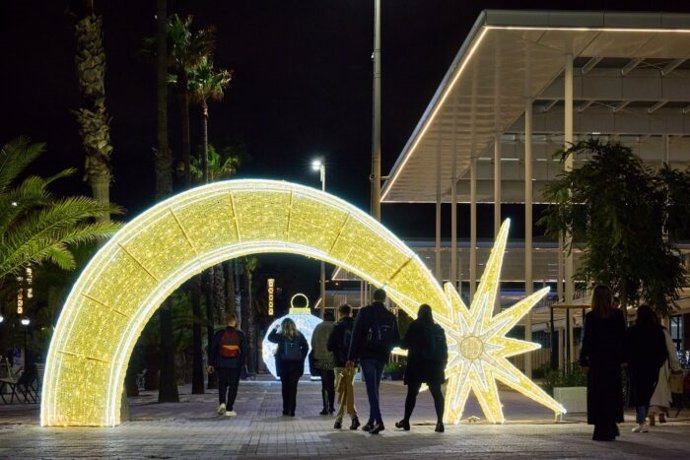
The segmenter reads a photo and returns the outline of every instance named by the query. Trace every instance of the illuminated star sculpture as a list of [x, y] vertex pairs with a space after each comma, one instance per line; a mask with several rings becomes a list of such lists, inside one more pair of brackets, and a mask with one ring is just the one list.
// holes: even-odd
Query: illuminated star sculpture
[[447, 336], [449, 348], [449, 360], [446, 370], [448, 381], [446, 393], [445, 419], [446, 423], [459, 423], [470, 391], [474, 393], [488, 421], [492, 423], [504, 423], [504, 418], [497, 386], [497, 380], [558, 413], [565, 413], [565, 409], [513, 365], [506, 358], [540, 348], [540, 344], [509, 338], [504, 335], [545, 296], [550, 288], [545, 288], [527, 297], [511, 307], [494, 316], [493, 308], [499, 286], [499, 278], [510, 222], [506, 219], [501, 228], [469, 310], [450, 283], [445, 284], [445, 291], [451, 303], [452, 324], [443, 324]]

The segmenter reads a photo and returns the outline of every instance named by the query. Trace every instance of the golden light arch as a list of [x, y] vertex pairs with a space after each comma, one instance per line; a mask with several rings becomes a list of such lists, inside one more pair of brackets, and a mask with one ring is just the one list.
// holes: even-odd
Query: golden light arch
[[[342, 200], [315, 189], [285, 182], [266, 180], [232, 180], [199, 187], [169, 198], [143, 213], [124, 227], [98, 251], [76, 282], [65, 303], [51, 341], [44, 378], [41, 411], [41, 426], [114, 426], [119, 424], [120, 405], [126, 367], [137, 338], [162, 301], [190, 277], [221, 261], [254, 253], [293, 253], [325, 261], [341, 267], [377, 286], [384, 286], [390, 298], [405, 311], [414, 315], [420, 303], [429, 303], [435, 311], [435, 318], [447, 329], [451, 349], [448, 373], [450, 378], [449, 389], [459, 386], [460, 398], [447, 398], [463, 406], [468, 392], [458, 378], [473, 379], [477, 369], [514, 387], [527, 385], [523, 393], [556, 411], [563, 411], [561, 407], [529, 381], [523, 382], [513, 369], [504, 369], [499, 359], [533, 349], [535, 345], [501, 337], [517, 319], [503, 317], [484, 335], [476, 328], [477, 318], [493, 320], [484, 310], [466, 307], [448, 284], [445, 292], [417, 256], [388, 230], [362, 211]], [[489, 421], [503, 421], [497, 394], [492, 393], [495, 382], [470, 388], [476, 393], [486, 387], [490, 395], [478, 398]], [[472, 334], [471, 340], [485, 340], [485, 355], [465, 357], [462, 346], [467, 334]], [[448, 422], [458, 422], [462, 408], [450, 407]], [[501, 251], [497, 270], [486, 270], [495, 278], [500, 271]], [[476, 365], [486, 357], [487, 367]], [[498, 362], [501, 372], [492, 373]]]

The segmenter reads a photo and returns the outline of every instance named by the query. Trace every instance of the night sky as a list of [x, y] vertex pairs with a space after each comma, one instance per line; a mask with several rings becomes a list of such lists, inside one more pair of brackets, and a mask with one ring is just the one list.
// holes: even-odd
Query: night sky
[[[242, 143], [251, 159], [241, 167], [238, 176], [282, 179], [319, 187], [318, 174], [311, 171], [309, 162], [318, 154], [327, 160], [327, 190], [365, 209], [369, 208], [371, 145], [373, 0], [168, 0], [169, 13], [193, 14], [196, 26], [215, 25], [217, 32], [216, 66], [233, 70], [234, 76], [223, 101], [210, 104], [209, 141], [218, 148], [231, 143]], [[70, 166], [83, 167], [83, 155], [76, 123], [71, 111], [81, 105], [74, 66], [73, 19], [66, 13], [68, 1], [6, 0], [0, 3], [0, 93], [0, 144], [21, 135], [47, 144], [47, 152], [33, 170], [46, 175]], [[481, 9], [532, 9], [690, 11], [690, 2], [670, 1], [587, 1], [573, 2], [421, 0], [382, 0], [382, 175], [388, 174]], [[155, 65], [138, 55], [144, 38], [155, 34], [155, 0], [96, 1], [97, 9], [103, 13], [107, 68], [106, 93], [114, 146], [112, 200], [128, 209], [127, 221], [154, 203], [152, 149], [155, 145]], [[383, 220], [400, 236], [433, 236], [433, 205], [401, 213], [401, 205], [383, 205]], [[170, 97], [170, 139], [174, 154], [179, 155], [179, 130], [176, 100]], [[88, 193], [80, 174], [62, 185], [62, 191]], [[200, 143], [199, 109], [192, 109], [192, 142]], [[480, 208], [480, 219], [488, 223], [480, 237], [490, 237], [492, 210]], [[459, 225], [461, 235], [468, 232], [468, 225]], [[460, 219], [468, 214], [461, 209]]]

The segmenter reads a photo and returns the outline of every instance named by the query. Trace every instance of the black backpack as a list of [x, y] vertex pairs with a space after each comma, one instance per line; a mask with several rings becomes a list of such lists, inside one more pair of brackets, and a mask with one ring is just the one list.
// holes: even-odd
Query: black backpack
[[366, 341], [366, 348], [371, 351], [382, 353], [389, 353], [393, 346], [394, 335], [396, 326], [395, 322], [396, 322], [395, 316], [391, 314], [377, 314], [374, 322], [370, 326], [367, 332]]
[[426, 345], [423, 349], [421, 355], [424, 360], [435, 362], [443, 362], [447, 361], [447, 357], [448, 351], [445, 333], [445, 330], [439, 325], [434, 323], [429, 327], [425, 327], [424, 329], [426, 341]]
[[302, 360], [302, 354], [300, 348], [300, 341], [298, 336], [296, 336], [291, 339], [285, 338], [282, 342], [281, 346], [280, 355], [281, 359], [285, 361], [298, 361]]
[[337, 352], [339, 360], [343, 362], [347, 362], [352, 336], [352, 324], [348, 325], [342, 324], [342, 333], [341, 340], [338, 346]]

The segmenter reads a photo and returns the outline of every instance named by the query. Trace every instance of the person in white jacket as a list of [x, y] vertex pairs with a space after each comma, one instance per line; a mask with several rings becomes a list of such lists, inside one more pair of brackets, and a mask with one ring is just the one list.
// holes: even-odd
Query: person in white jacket
[[675, 373], [682, 372], [678, 358], [675, 346], [665, 326], [663, 329], [668, 355], [668, 359], [660, 369], [657, 385], [650, 401], [650, 408], [648, 416], [650, 425], [655, 425], [655, 414], [658, 413], [659, 423], [666, 423], [666, 419], [672, 398], [669, 380], [671, 372]]

